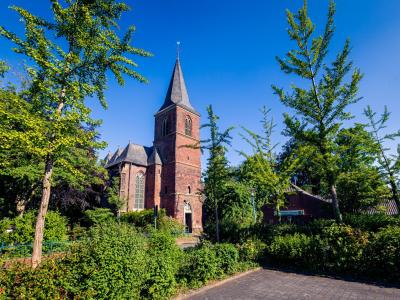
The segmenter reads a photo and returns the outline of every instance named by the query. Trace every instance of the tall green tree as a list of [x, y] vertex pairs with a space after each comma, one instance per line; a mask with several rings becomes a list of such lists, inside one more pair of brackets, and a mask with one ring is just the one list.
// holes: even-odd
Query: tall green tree
[[285, 203], [285, 194], [290, 184], [291, 176], [295, 169], [296, 165], [296, 160], [292, 154], [287, 157], [278, 164], [278, 158], [274, 151], [277, 145], [272, 143], [272, 134], [276, 125], [275, 124], [272, 117], [269, 116], [270, 111], [264, 107], [261, 110], [263, 117], [261, 121], [263, 129], [262, 134], [258, 134], [248, 129], [243, 128], [246, 134], [242, 135], [243, 139], [251, 146], [253, 153], [250, 155], [242, 151], [240, 153], [245, 159], [240, 168], [241, 180], [248, 182], [255, 191], [255, 195], [258, 210], [265, 204], [273, 205], [277, 213]]
[[216, 115], [215, 115], [211, 105], [207, 107], [208, 118], [208, 122], [200, 127], [209, 129], [209, 138], [201, 141], [199, 146], [203, 151], [206, 150], [209, 152], [209, 156], [207, 160], [207, 166], [203, 175], [204, 181], [204, 194], [206, 198], [204, 205], [205, 205], [206, 216], [208, 225], [215, 224], [216, 236], [217, 242], [220, 242], [220, 220], [219, 203], [222, 199], [225, 187], [229, 179], [229, 173], [228, 162], [225, 155], [227, 148], [231, 143], [231, 136], [230, 134], [234, 127], [230, 127], [223, 131], [220, 131], [217, 123], [220, 118]]
[[[339, 158], [335, 153], [334, 140], [337, 133], [343, 125], [343, 121], [348, 120], [353, 116], [347, 111], [348, 106], [360, 100], [357, 96], [358, 86], [362, 76], [358, 69], [353, 69], [352, 63], [348, 61], [350, 50], [350, 43], [347, 39], [343, 48], [330, 65], [326, 64], [326, 60], [330, 43], [334, 32], [334, 23], [335, 5], [333, 1], [330, 2], [327, 21], [323, 34], [314, 36], [316, 27], [308, 16], [306, 0], [303, 6], [295, 15], [287, 9], [287, 19], [289, 27], [287, 31], [290, 39], [296, 43], [296, 47], [288, 52], [285, 58], [277, 57], [281, 70], [288, 74], [293, 74], [309, 82], [309, 87], [305, 88], [292, 84], [290, 93], [285, 93], [284, 89], [273, 86], [274, 91], [284, 105], [294, 110], [294, 115], [285, 114], [286, 134], [303, 142], [313, 154], [313, 159], [329, 187], [334, 213], [340, 223], [342, 219], [336, 189], [336, 182], [339, 171], [337, 164]], [[346, 76], [351, 72], [349, 83]]]
[[387, 127], [387, 123], [390, 117], [390, 113], [385, 105], [384, 111], [379, 118], [369, 105], [364, 111], [365, 114], [369, 121], [368, 125], [370, 128], [371, 135], [378, 146], [377, 161], [382, 175], [385, 180], [390, 186], [393, 200], [394, 200], [399, 212], [400, 210], [399, 180], [400, 176], [400, 144], [397, 149], [397, 155], [388, 153], [390, 149], [385, 146], [388, 141], [392, 141], [400, 137], [400, 129], [396, 132], [388, 134], [383, 134], [382, 131]]
[[13, 90], [4, 89], [0, 89], [0, 141], [0, 178], [1, 184], [0, 197], [2, 200], [2, 215], [22, 215], [28, 202], [32, 199], [40, 184], [40, 178], [43, 172], [43, 161], [41, 161], [38, 154], [41, 150], [42, 142], [47, 122], [44, 118], [34, 113], [32, 109], [32, 105]]
[[[40, 144], [31, 147], [44, 162], [44, 173], [42, 179], [41, 203], [39, 209], [35, 231], [32, 260], [33, 269], [40, 264], [41, 258], [44, 222], [49, 203], [53, 173], [56, 165], [68, 167], [69, 163], [62, 154], [78, 146], [84, 149], [97, 149], [105, 146], [94, 138], [96, 132], [84, 128], [96, 126], [100, 123], [90, 118], [90, 109], [86, 106], [85, 99], [96, 96], [103, 107], [107, 106], [104, 95], [107, 82], [107, 74], [112, 73], [120, 84], [124, 85], [124, 74], [143, 82], [147, 81], [135, 71], [136, 64], [128, 55], [150, 56], [148, 52], [131, 46], [132, 35], [135, 29], [132, 25], [121, 38], [118, 31], [118, 21], [129, 8], [125, 3], [112, 0], [89, 1], [85, 0], [69, 0], [65, 1], [51, 0], [51, 11], [52, 17], [48, 20], [39, 17], [20, 7], [10, 7], [19, 14], [25, 25], [25, 33], [22, 37], [0, 26], [0, 34], [14, 43], [16, 52], [27, 56], [34, 62], [28, 70], [31, 80], [31, 84], [27, 96], [34, 107], [35, 113], [47, 121], [43, 136], [39, 139]], [[28, 143], [21, 137], [21, 148]]]
[[378, 145], [367, 130], [365, 125], [361, 124], [356, 124], [352, 127], [343, 129], [339, 131], [335, 141], [336, 151], [340, 158], [338, 161], [339, 173], [337, 181], [337, 186], [338, 196], [341, 202], [341, 210], [344, 212], [358, 212], [377, 205], [387, 198], [388, 193], [388, 189], [386, 185], [383, 181], [375, 164], [376, 156], [379, 152]]

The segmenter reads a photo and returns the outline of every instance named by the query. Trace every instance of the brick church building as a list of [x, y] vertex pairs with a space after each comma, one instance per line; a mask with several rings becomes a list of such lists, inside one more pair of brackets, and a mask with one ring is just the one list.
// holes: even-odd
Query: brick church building
[[112, 177], [117, 175], [120, 179], [119, 195], [126, 202], [120, 212], [126, 212], [147, 209], [152, 209], [156, 206], [165, 209], [168, 215], [178, 220], [186, 226], [187, 232], [197, 232], [202, 230], [202, 200], [200, 192], [201, 188], [201, 154], [200, 149], [191, 148], [186, 146], [197, 144], [200, 139], [200, 115], [192, 106], [189, 99], [179, 59], [177, 58], [164, 102], [158, 111], [154, 114], [155, 119], [154, 138], [153, 145], [149, 147], [130, 143], [124, 148], [120, 148], [113, 154], [108, 154], [105, 160], [105, 166]]

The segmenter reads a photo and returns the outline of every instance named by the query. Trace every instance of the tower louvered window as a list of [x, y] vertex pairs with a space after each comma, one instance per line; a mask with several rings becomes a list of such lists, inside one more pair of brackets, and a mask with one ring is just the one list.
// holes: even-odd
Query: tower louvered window
[[189, 136], [192, 136], [192, 121], [190, 117], [188, 116], [186, 116], [185, 121], [185, 134]]
[[162, 123], [162, 127], [161, 134], [162, 136], [166, 136], [169, 132], [169, 123], [167, 118], [165, 118]]
[[145, 187], [144, 182], [145, 181], [144, 174], [142, 173], [138, 173], [136, 177], [135, 199], [134, 209], [144, 209], [144, 197]]

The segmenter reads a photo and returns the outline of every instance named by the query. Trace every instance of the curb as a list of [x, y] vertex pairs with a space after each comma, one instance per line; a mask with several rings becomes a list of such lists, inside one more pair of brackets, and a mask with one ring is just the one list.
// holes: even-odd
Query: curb
[[195, 290], [188, 291], [188, 292], [177, 296], [172, 299], [177, 300], [181, 300], [190, 299], [190, 296], [191, 297], [204, 292], [208, 290], [219, 286], [231, 281], [242, 277], [255, 272], [263, 268], [259, 267], [253, 269], [252, 269], [225, 279], [215, 282]]

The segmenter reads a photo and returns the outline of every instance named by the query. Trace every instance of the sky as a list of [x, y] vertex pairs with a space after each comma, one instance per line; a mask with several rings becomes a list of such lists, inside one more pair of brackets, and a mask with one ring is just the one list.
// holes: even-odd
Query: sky
[[[133, 58], [139, 65], [136, 70], [150, 81], [145, 85], [128, 78], [124, 87], [120, 87], [115, 80], [110, 79], [106, 95], [109, 107], [104, 111], [95, 99], [88, 99], [88, 105], [93, 109], [93, 117], [104, 121], [99, 130], [102, 138], [109, 146], [98, 154], [103, 157], [109, 152], [130, 142], [152, 146], [154, 127], [154, 114], [162, 105], [171, 75], [176, 55], [176, 42], [181, 41], [180, 59], [191, 103], [202, 114], [202, 122], [206, 123], [206, 106], [212, 104], [216, 114], [220, 116], [219, 126], [222, 130], [230, 126], [236, 126], [228, 158], [233, 166], [242, 160], [237, 150], [251, 151], [239, 135], [241, 125], [254, 131], [260, 131], [261, 107], [265, 105], [270, 109], [277, 125], [272, 140], [282, 146], [286, 140], [281, 133], [283, 129], [283, 112], [293, 112], [281, 104], [272, 92], [271, 84], [287, 88], [293, 83], [300, 83], [295, 77], [283, 74], [275, 60], [275, 56], [282, 56], [294, 46], [287, 36], [286, 29], [285, 9], [298, 10], [302, 4], [302, 0], [167, 0], [125, 0], [133, 9], [125, 14], [120, 23], [121, 32], [133, 23], [136, 27], [132, 45], [152, 52], [154, 56], [149, 58]], [[348, 37], [351, 41], [352, 49], [350, 57], [364, 74], [359, 94], [363, 99], [348, 109], [357, 117], [353, 121], [366, 122], [361, 112], [368, 105], [380, 113], [386, 104], [392, 113], [387, 131], [397, 130], [400, 126], [400, 102], [398, 90], [400, 83], [400, 0], [337, 0], [336, 29], [328, 57], [328, 63], [341, 48]], [[49, 0], [0, 0], [0, 24], [18, 33], [23, 33], [23, 26], [15, 12], [11, 11], [7, 6], [16, 5], [29, 9], [35, 14], [49, 18]], [[322, 30], [325, 24], [328, 5], [328, 0], [309, 0], [310, 16], [317, 25], [317, 32]], [[16, 69], [21, 68], [23, 57], [11, 51], [11, 43], [0, 38], [0, 58], [5, 60]], [[203, 138], [207, 137], [207, 132], [203, 131]]]

